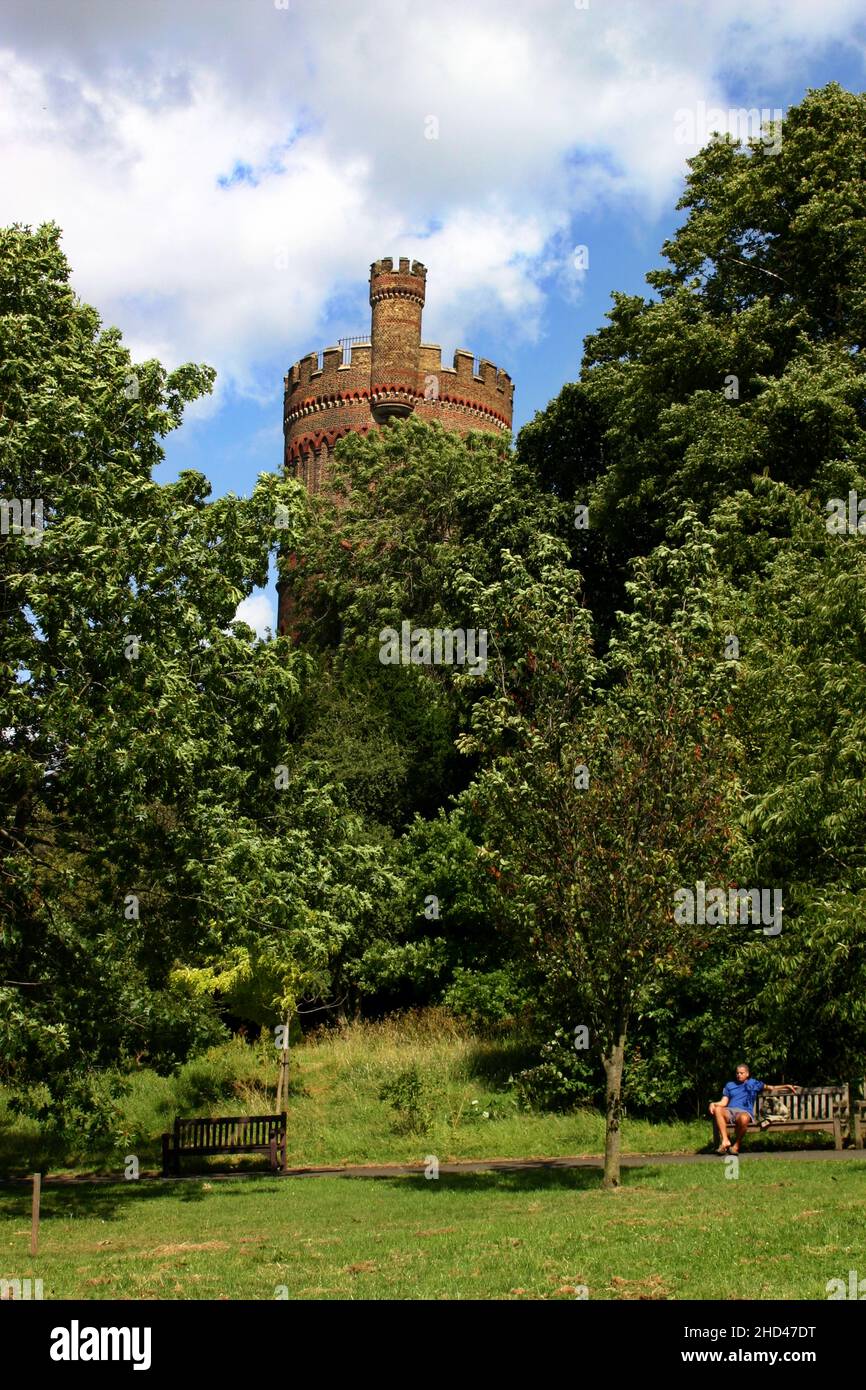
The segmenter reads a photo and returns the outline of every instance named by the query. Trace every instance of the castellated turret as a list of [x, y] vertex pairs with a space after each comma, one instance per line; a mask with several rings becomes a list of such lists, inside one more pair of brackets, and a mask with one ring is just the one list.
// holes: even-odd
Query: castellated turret
[[514, 386], [508, 374], [486, 360], [477, 361], [471, 351], [457, 350], [451, 366], [442, 366], [440, 347], [421, 342], [421, 323], [426, 291], [426, 268], [419, 262], [401, 258], [395, 271], [391, 257], [373, 262], [370, 271], [371, 331], [369, 337], [349, 339], [299, 360], [285, 378], [284, 411], [285, 466], [288, 472], [301, 479], [312, 492], [326, 487], [333, 448], [339, 438], [350, 431], [365, 433], [386, 423], [389, 418], [415, 415], [461, 433], [477, 430], [505, 433], [511, 430]]
[[388, 258], [372, 264], [370, 275], [371, 334], [371, 415], [378, 425], [393, 416], [404, 417], [412, 413], [418, 396], [423, 393], [419, 379], [419, 361], [421, 341], [421, 321], [426, 289], [426, 268], [416, 261], [410, 267], [407, 259], [401, 258], [398, 271], [394, 271], [392, 260]]

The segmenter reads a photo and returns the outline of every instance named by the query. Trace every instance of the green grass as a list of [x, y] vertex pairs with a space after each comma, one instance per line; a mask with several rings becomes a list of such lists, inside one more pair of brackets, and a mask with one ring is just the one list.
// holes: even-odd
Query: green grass
[[29, 1190], [24, 1184], [0, 1192], [0, 1242], [3, 1278], [43, 1278], [45, 1299], [272, 1299], [281, 1285], [296, 1299], [574, 1299], [576, 1286], [585, 1285], [590, 1299], [824, 1299], [827, 1281], [866, 1266], [866, 1162], [799, 1163], [780, 1158], [741, 1167], [738, 1181], [725, 1179], [725, 1165], [651, 1166], [625, 1172], [622, 1190], [605, 1194], [597, 1171], [583, 1169], [370, 1180], [242, 1178], [169, 1184], [160, 1182], [49, 1187], [44, 1190], [39, 1256], [29, 1258]]
[[[566, 1114], [520, 1109], [509, 1078], [532, 1060], [521, 1041], [480, 1039], [446, 1011], [432, 1009], [375, 1023], [354, 1023], [321, 1033], [292, 1050], [288, 1158], [292, 1167], [417, 1161], [434, 1152], [443, 1161], [460, 1158], [527, 1157], [600, 1154], [604, 1144], [604, 1122], [601, 1113], [585, 1107]], [[159, 1164], [159, 1135], [170, 1127], [174, 1115], [266, 1113], [274, 1109], [278, 1053], [265, 1041], [252, 1046], [236, 1040], [187, 1063], [176, 1076], [166, 1079], [146, 1069], [132, 1076], [130, 1092], [121, 1101], [113, 1144], [87, 1140], [51, 1143], [37, 1124], [11, 1116], [0, 1101], [0, 1171], [20, 1174], [45, 1165], [56, 1171], [120, 1171], [126, 1154], [136, 1154], [144, 1170]], [[697, 1152], [709, 1144], [711, 1127], [705, 1119], [658, 1124], [628, 1115], [623, 1126], [623, 1149], [630, 1153]], [[398, 1115], [378, 1097], [382, 1086], [413, 1064], [421, 1075], [432, 1123], [420, 1132], [399, 1133]], [[748, 1139], [748, 1148], [832, 1146], [831, 1136], [788, 1135]], [[225, 1169], [230, 1162], [223, 1158], [215, 1166]], [[257, 1166], [255, 1158], [238, 1166]]]

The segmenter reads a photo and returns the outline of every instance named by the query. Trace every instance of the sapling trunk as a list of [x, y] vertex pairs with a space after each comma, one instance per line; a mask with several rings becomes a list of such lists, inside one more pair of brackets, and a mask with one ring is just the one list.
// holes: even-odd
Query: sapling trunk
[[612, 1191], [620, 1186], [621, 1121], [622, 1111], [622, 1082], [626, 1036], [623, 1031], [608, 1053], [603, 1053], [602, 1060], [606, 1077], [606, 1126], [603, 1187]]

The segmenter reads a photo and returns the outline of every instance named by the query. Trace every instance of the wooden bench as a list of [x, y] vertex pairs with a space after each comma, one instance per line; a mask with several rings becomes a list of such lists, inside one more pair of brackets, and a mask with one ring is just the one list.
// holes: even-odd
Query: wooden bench
[[[745, 1132], [746, 1136], [756, 1130], [768, 1132], [828, 1132], [833, 1134], [835, 1149], [843, 1149], [843, 1139], [849, 1139], [857, 1149], [862, 1147], [866, 1128], [866, 1102], [855, 1099], [852, 1087], [841, 1085], [805, 1087], [792, 1091], [778, 1087], [769, 1095], [762, 1091], [756, 1099], [755, 1116]], [[773, 1103], [780, 1100], [789, 1113], [783, 1118], [772, 1115]], [[734, 1121], [730, 1116], [727, 1127], [733, 1128]]]
[[172, 1133], [162, 1135], [163, 1175], [168, 1176], [171, 1169], [176, 1174], [180, 1174], [180, 1159], [182, 1155], [204, 1155], [267, 1152], [270, 1157], [271, 1168], [277, 1170], [279, 1153], [281, 1171], [287, 1171], [287, 1111], [277, 1115], [181, 1119], [176, 1117]]

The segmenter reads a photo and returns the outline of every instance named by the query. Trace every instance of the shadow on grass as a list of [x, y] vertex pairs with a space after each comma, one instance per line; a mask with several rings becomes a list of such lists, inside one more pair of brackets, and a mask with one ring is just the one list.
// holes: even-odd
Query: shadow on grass
[[520, 1041], [503, 1039], [480, 1042], [467, 1052], [464, 1065], [469, 1076], [484, 1082], [493, 1088], [503, 1088], [507, 1086], [510, 1078], [525, 1069], [537, 1064], [539, 1048]]
[[[144, 1179], [134, 1183], [80, 1183], [60, 1184], [56, 1187], [43, 1187], [39, 1208], [39, 1220], [44, 1223], [53, 1220], [74, 1220], [80, 1216], [97, 1216], [104, 1220], [111, 1220], [132, 1202], [149, 1202], [172, 1195], [180, 1202], [201, 1202], [209, 1195], [193, 1183], [165, 1183], [161, 1181]], [[15, 1219], [31, 1212], [31, 1190], [22, 1183], [0, 1196], [0, 1218]]]
[[[54, 1220], [99, 1219], [106, 1222], [122, 1219], [131, 1206], [172, 1197], [182, 1204], [199, 1203], [218, 1194], [216, 1188], [206, 1193], [202, 1187], [203, 1174], [181, 1181], [150, 1179], [114, 1185], [80, 1183], [42, 1188], [41, 1221], [49, 1223]], [[435, 1200], [437, 1194], [445, 1192], [471, 1198], [483, 1193], [534, 1194], [543, 1191], [602, 1191], [601, 1169], [547, 1169], [494, 1171], [460, 1174], [444, 1173], [435, 1181], [425, 1179], [423, 1173], [360, 1178], [342, 1178], [354, 1183], [373, 1182], [403, 1192], [424, 1193], [424, 1200]], [[24, 1184], [0, 1194], [0, 1219], [23, 1220], [30, 1210], [30, 1190]], [[659, 1167], [648, 1163], [646, 1167], [622, 1171], [622, 1186], [634, 1188], [661, 1175]], [[219, 1198], [248, 1198], [252, 1195], [246, 1179], [235, 1184], [226, 1175], [219, 1180]], [[265, 1173], [261, 1178], [272, 1185], [271, 1190], [316, 1180], [272, 1177]]]
[[[133, 1182], [112, 1184], [80, 1183], [61, 1184], [41, 1189], [40, 1222], [97, 1218], [106, 1221], [121, 1219], [131, 1204], [141, 1204], [172, 1197], [184, 1205], [200, 1203], [214, 1194], [203, 1190], [201, 1175], [187, 1181], [166, 1181], [158, 1179], [143, 1179]], [[0, 1197], [0, 1219], [21, 1220], [25, 1215], [29, 1218], [31, 1197], [29, 1186], [19, 1185], [13, 1190], [7, 1190]], [[223, 1180], [220, 1184], [220, 1196], [238, 1197], [251, 1195], [245, 1183], [234, 1186]]]
[[[471, 1197], [480, 1193], [496, 1192], [533, 1194], [542, 1191], [602, 1191], [602, 1169], [600, 1164], [598, 1168], [546, 1168], [468, 1173], [441, 1173], [436, 1182], [414, 1174], [403, 1177], [375, 1178], [371, 1180], [406, 1190], [407, 1185], [414, 1189], [423, 1188], [429, 1194], [445, 1191]], [[644, 1180], [655, 1179], [661, 1175], [661, 1169], [648, 1163], [645, 1167], [621, 1170], [621, 1184], [622, 1188], [642, 1186]]]
[[[46, 1172], [86, 1166], [88, 1171], [109, 1172], [123, 1168], [115, 1149], [109, 1142], [91, 1144], [86, 1154], [74, 1148], [61, 1137], [43, 1134], [31, 1135], [12, 1129], [5, 1131], [0, 1126], [0, 1180], [29, 1177], [34, 1171]], [[151, 1166], [161, 1163], [161, 1148], [158, 1142], [151, 1140], [144, 1144], [138, 1144], [134, 1150], [142, 1166]]]

